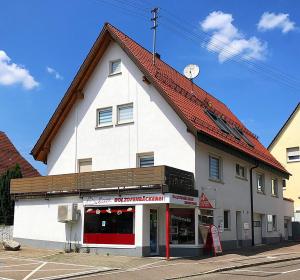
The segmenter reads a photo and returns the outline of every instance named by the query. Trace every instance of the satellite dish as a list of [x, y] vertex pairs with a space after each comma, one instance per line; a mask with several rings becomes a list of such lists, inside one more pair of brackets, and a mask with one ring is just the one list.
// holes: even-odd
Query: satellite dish
[[186, 77], [191, 80], [198, 76], [200, 71], [199, 66], [198, 66], [194, 64], [191, 64], [187, 65], [184, 69], [184, 73], [185, 77]]

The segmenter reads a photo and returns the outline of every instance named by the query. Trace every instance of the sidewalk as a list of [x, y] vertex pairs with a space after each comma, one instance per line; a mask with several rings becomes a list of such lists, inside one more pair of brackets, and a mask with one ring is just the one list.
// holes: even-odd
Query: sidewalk
[[288, 260], [300, 259], [300, 244], [291, 242], [278, 245], [265, 245], [253, 248], [242, 249], [234, 251], [228, 252], [222, 256], [201, 258], [173, 258], [168, 261], [160, 257], [148, 257], [144, 258], [121, 256], [114, 256], [100, 255], [81, 253], [73, 253], [67, 254], [57, 251], [41, 250], [26, 248], [18, 252], [7, 252], [6, 257], [8, 255], [26, 259], [34, 259], [46, 262], [52, 262], [76, 265], [87, 265], [95, 267], [102, 267], [118, 269], [113, 271], [104, 272], [98, 275], [85, 276], [83, 279], [98, 279], [109, 280], [118, 278], [131, 280], [136, 279], [150, 280], [171, 279], [179, 279], [185, 277], [190, 277], [198, 275], [216, 272], [248, 267], [269, 263], [280, 262]]

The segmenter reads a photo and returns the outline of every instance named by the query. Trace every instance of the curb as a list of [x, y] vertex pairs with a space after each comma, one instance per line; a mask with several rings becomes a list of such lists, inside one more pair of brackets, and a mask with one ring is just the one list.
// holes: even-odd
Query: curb
[[69, 279], [82, 276], [86, 276], [95, 274], [99, 274], [114, 271], [119, 269], [115, 268], [110, 268], [108, 269], [98, 269], [82, 272], [68, 274], [55, 276], [44, 277], [35, 279], [36, 280], [54, 280]]
[[257, 263], [246, 264], [240, 265], [226, 266], [228, 267], [219, 268], [208, 271], [198, 273], [176, 277], [168, 278], [164, 278], [164, 280], [172, 280], [188, 278], [198, 276], [216, 273], [220, 272], [229, 271], [237, 269], [246, 268], [255, 266], [260, 265], [258, 266], [267, 264], [278, 263], [288, 261], [299, 260], [300, 258], [300, 256], [296, 257], [294, 257], [286, 259], [282, 259], [266, 261], [261, 262]]

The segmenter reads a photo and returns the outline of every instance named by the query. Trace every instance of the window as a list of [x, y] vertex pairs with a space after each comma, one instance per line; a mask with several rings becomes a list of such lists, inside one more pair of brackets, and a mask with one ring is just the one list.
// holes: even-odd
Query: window
[[110, 64], [109, 74], [112, 75], [113, 75], [121, 73], [121, 60], [114, 60], [116, 61], [111, 61]]
[[234, 127], [233, 129], [237, 135], [238, 133], [242, 139], [249, 145], [247, 146], [254, 147], [253, 143], [249, 140], [249, 138], [245, 135], [243, 131], [237, 127]]
[[224, 230], [230, 230], [230, 211], [228, 210], [224, 210]]
[[264, 183], [264, 175], [262, 174], [257, 174], [257, 192], [259, 193], [263, 193], [265, 192]]
[[245, 167], [240, 165], [241, 164], [236, 164], [236, 175], [237, 177], [245, 179], [246, 177], [246, 169]]
[[103, 207], [90, 207], [86, 206], [84, 212], [84, 243], [89, 244], [115, 244], [134, 245], [134, 214], [135, 210], [134, 206]]
[[195, 213], [194, 209], [174, 208], [170, 208], [171, 220], [170, 244], [195, 244]]
[[221, 159], [218, 157], [213, 156], [209, 156], [209, 178], [213, 180], [221, 180]]
[[102, 126], [107, 126], [112, 125], [112, 107], [108, 107], [106, 108], [102, 108], [97, 110], [97, 124], [100, 128]]
[[206, 112], [208, 115], [216, 124], [222, 131], [229, 134], [231, 131], [226, 122], [222, 119], [217, 116], [211, 111], [206, 111]]
[[86, 172], [91, 172], [92, 170], [92, 159], [80, 159], [78, 162], [78, 171], [79, 173]]
[[282, 181], [282, 186], [283, 190], [286, 190], [286, 180], [284, 178]]
[[278, 180], [276, 179], [272, 179], [271, 182], [271, 193], [272, 195], [277, 197], [278, 195]]
[[278, 230], [277, 229], [277, 219], [276, 215], [267, 215], [267, 231], [269, 232]]
[[300, 152], [299, 147], [293, 147], [291, 148], [287, 148], [287, 162], [291, 162], [300, 161]]
[[126, 123], [134, 121], [133, 120], [133, 105], [131, 102], [130, 104], [120, 105], [119, 104], [117, 111], [118, 109], [118, 124]]
[[137, 157], [137, 166], [140, 167], [147, 167], [154, 166], [154, 155], [153, 153], [149, 153], [147, 154], [138, 154]]

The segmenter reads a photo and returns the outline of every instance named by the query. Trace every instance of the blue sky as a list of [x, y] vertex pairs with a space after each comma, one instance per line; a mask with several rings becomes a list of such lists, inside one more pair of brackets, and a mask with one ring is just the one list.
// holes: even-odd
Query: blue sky
[[291, 0], [260, 1], [208, 0], [197, 1], [81, 0], [11, 0], [1, 2], [0, 20], [0, 130], [5, 131], [20, 151], [44, 175], [46, 166], [33, 160], [29, 153], [37, 140], [106, 21], [110, 22], [148, 49], [152, 47], [152, 38], [150, 16], [150, 8], [156, 6], [161, 7], [157, 40], [157, 50], [163, 59], [181, 72], [188, 63], [199, 64], [201, 72], [195, 82], [225, 103], [260, 139], [267, 146], [300, 100], [300, 60], [299, 56], [300, 36], [300, 2]]

